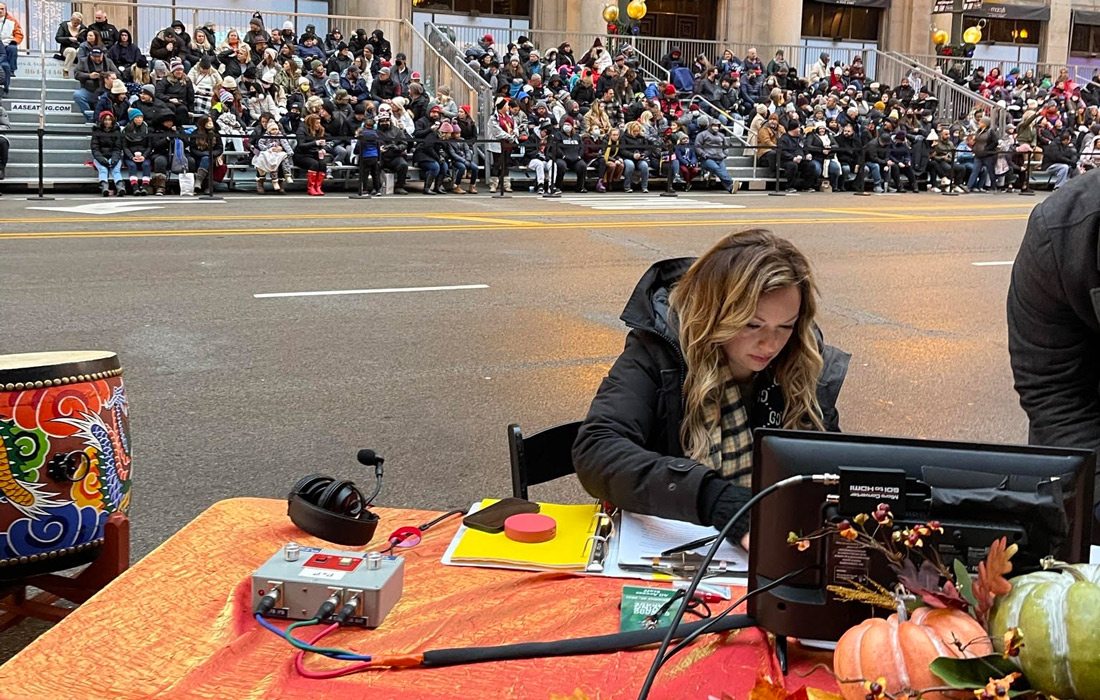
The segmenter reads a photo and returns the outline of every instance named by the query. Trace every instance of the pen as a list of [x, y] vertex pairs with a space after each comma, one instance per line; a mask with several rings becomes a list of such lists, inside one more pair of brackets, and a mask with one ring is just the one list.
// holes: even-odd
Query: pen
[[661, 556], [668, 556], [693, 550], [710, 544], [716, 539], [717, 535], [709, 535], [709, 536], [692, 541], [666, 550], [661, 553]]

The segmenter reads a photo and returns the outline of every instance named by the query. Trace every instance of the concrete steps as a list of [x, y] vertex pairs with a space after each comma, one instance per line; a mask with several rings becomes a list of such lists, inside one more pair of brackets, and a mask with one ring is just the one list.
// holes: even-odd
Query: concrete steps
[[[72, 101], [72, 95], [79, 85], [74, 79], [50, 78], [46, 82], [46, 104], [71, 106], [72, 112], [52, 111], [47, 113], [45, 122], [47, 131], [43, 141], [43, 182], [47, 187], [68, 186], [94, 187], [96, 180], [95, 171], [84, 164], [90, 160], [90, 127]], [[11, 145], [5, 180], [0, 184], [7, 190], [38, 187], [38, 137], [34, 131], [38, 128], [39, 116], [35, 106], [28, 111], [12, 111], [13, 104], [21, 103], [39, 105], [42, 95], [42, 85], [36, 65], [30, 70], [21, 70], [19, 77], [13, 79], [10, 93], [3, 102], [11, 123], [10, 129], [5, 135]], [[30, 133], [11, 133], [14, 131], [24, 131]]]

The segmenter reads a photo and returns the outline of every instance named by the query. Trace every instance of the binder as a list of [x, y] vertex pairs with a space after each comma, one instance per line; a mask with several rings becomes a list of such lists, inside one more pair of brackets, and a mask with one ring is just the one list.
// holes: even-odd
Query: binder
[[[553, 518], [558, 526], [556, 536], [548, 542], [534, 544], [511, 541], [503, 532], [490, 534], [461, 526], [448, 552], [450, 561], [444, 563], [506, 566], [534, 570], [582, 571], [591, 561], [591, 539], [601, 525], [599, 504], [567, 505], [540, 503], [540, 513]], [[500, 499], [484, 499], [471, 512], [492, 505]]]
[[[540, 512], [557, 520], [557, 535], [550, 542], [535, 544], [520, 543], [509, 540], [504, 533], [490, 534], [460, 526], [442, 559], [445, 565], [474, 566], [539, 571], [566, 571], [580, 574], [655, 581], [670, 581], [691, 578], [666, 568], [666, 558], [660, 557], [661, 551], [684, 544], [707, 533], [718, 534], [713, 529], [655, 517], [605, 510], [601, 504], [567, 505], [540, 503]], [[747, 554], [739, 549], [723, 545], [722, 553], [728, 555], [707, 578], [709, 583], [739, 586], [746, 585]], [[495, 503], [498, 499], [486, 499], [471, 506], [471, 512]], [[646, 532], [644, 538], [638, 534], [639, 527]], [[623, 543], [624, 525], [628, 541]], [[696, 551], [706, 551], [705, 546]]]

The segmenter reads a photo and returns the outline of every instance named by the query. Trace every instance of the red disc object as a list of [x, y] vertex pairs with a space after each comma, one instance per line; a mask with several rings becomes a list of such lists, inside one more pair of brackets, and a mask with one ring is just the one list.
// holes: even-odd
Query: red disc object
[[556, 535], [556, 521], [548, 516], [536, 513], [524, 513], [511, 516], [506, 519], [504, 524], [506, 536], [511, 540], [524, 543], [540, 543], [552, 540]]

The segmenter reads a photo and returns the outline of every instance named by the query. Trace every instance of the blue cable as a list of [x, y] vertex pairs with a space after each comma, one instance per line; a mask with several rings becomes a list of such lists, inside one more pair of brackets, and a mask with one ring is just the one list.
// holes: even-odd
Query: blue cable
[[269, 622], [261, 614], [256, 613], [254, 617], [260, 625], [285, 641], [300, 649], [339, 660], [348, 661], [371, 661], [371, 656], [356, 654], [351, 651], [318, 647], [296, 639], [291, 639], [288, 633], [276, 627]]

